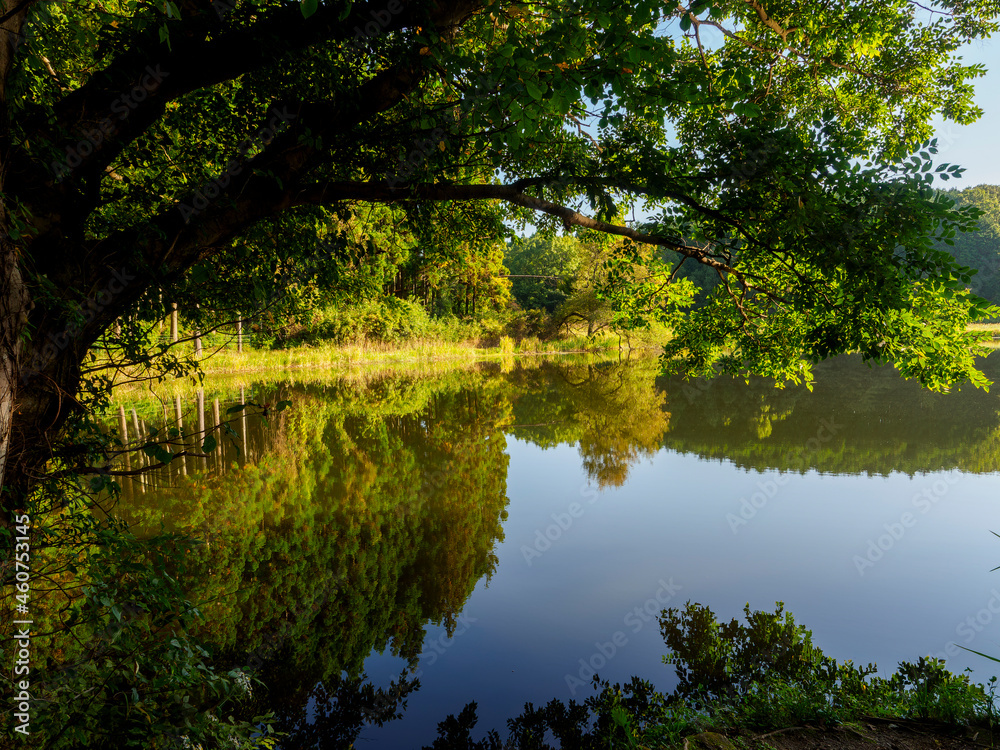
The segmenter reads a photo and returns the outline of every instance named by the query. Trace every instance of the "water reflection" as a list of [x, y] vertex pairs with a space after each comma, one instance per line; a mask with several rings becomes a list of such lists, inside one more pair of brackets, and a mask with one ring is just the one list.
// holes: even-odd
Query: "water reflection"
[[[902, 381], [891, 367], [867, 368], [859, 359], [846, 357], [818, 365], [815, 387], [811, 393], [804, 387], [777, 389], [762, 381], [743, 382], [730, 378], [686, 383], [676, 380], [662, 381], [672, 415], [671, 428], [663, 444], [669, 449], [730, 461], [744, 469], [803, 472], [812, 469], [829, 474], [887, 475], [892, 472], [914, 473], [956, 469], [973, 473], [1000, 471], [1000, 403], [995, 386], [993, 394], [967, 387], [949, 395], [930, 393], [916, 383]], [[985, 371], [995, 381], [1000, 381], [1000, 358], [993, 356], [983, 361]]]
[[[314, 684], [333, 685], [343, 672], [357, 677], [369, 652], [386, 650], [416, 663], [427, 623], [442, 623], [451, 630], [475, 582], [492, 575], [496, 562], [492, 546], [503, 537], [507, 457], [503, 430], [510, 405], [493, 390], [477, 387], [441, 391], [427, 386], [411, 390], [408, 401], [383, 397], [392, 384], [370, 383], [363, 389], [344, 383], [325, 388], [306, 387], [253, 394], [254, 403], [276, 403], [276, 396], [291, 396], [294, 408], [277, 415], [243, 409], [233, 427], [247, 442], [227, 442], [206, 458], [196, 457], [144, 478], [143, 492], [129, 492], [118, 513], [140, 528], [157, 529], [162, 519], [173, 529], [187, 529], [205, 541], [197, 553], [190, 598], [203, 603], [204, 626], [200, 636], [215, 646], [222, 663], [251, 665], [268, 686], [268, 707], [291, 716], [300, 710]], [[194, 413], [175, 414], [177, 426], [196, 423], [204, 434], [205, 409], [198, 403]], [[211, 419], [227, 400], [210, 398]]]
[[[205, 604], [203, 637], [214, 646], [222, 664], [250, 664], [266, 685], [247, 715], [273, 708], [297, 734], [289, 746], [315, 746], [321, 737], [350, 740], [366, 722], [393, 715], [411, 684], [381, 693], [360, 677], [368, 654], [388, 651], [416, 668], [428, 624], [442, 625], [451, 634], [474, 587], [494, 574], [507, 508], [508, 436], [543, 449], [573, 446], [589, 479], [600, 488], [621, 487], [638, 463], [666, 449], [761, 471], [880, 475], [958, 469], [975, 474], [1000, 470], [1000, 400], [972, 389], [947, 396], [929, 394], [886, 369], [870, 370], [849, 359], [820, 366], [814, 391], [723, 379], [705, 383], [659, 378], [655, 359], [635, 362], [547, 363], [502, 372], [494, 368], [435, 377], [353, 378], [317, 385], [262, 386], [176, 395], [168, 404], [130, 404], [119, 409], [112, 423], [136, 443], [176, 426], [179, 435], [217, 433], [219, 445], [203, 456], [185, 455], [125, 486], [119, 514], [138, 527], [186, 529], [201, 537], [190, 597]], [[150, 466], [151, 457], [136, 452], [128, 459], [133, 467]], [[291, 399], [293, 408], [276, 414], [269, 405]], [[1000, 380], [1000, 360], [992, 359], [991, 376]]]

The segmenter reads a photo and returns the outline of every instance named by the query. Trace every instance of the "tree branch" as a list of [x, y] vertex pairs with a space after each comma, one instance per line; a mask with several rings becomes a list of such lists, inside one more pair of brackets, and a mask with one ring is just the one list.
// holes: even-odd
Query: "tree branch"
[[702, 248], [686, 244], [682, 239], [640, 232], [625, 226], [612, 224], [588, 217], [570, 208], [523, 193], [514, 185], [456, 185], [444, 183], [409, 185], [397, 187], [384, 182], [329, 182], [304, 188], [292, 197], [291, 205], [323, 205], [348, 200], [387, 203], [406, 201], [446, 201], [501, 200], [560, 218], [566, 226], [575, 226], [624, 237], [640, 243], [666, 247], [699, 262], [727, 273], [740, 274], [734, 268], [713, 258]]

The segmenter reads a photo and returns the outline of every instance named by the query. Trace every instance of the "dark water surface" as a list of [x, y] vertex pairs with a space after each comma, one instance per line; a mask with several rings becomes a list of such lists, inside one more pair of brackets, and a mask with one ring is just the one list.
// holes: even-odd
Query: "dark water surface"
[[[128, 405], [123, 415], [132, 440], [181, 416], [184, 431], [229, 418], [231, 428], [208, 458], [174, 459], [168, 471], [127, 486], [117, 513], [144, 528], [184, 528], [204, 539], [191, 580], [191, 598], [206, 601], [204, 636], [224, 663], [252, 664], [269, 689], [256, 691], [259, 705], [307, 723], [317, 719], [314, 685], [363, 672], [383, 689], [405, 669], [421, 680], [402, 720], [361, 730], [358, 748], [421, 747], [434, 741], [436, 723], [476, 700], [482, 729], [499, 728], [526, 704], [588, 697], [591, 671], [618, 682], [637, 674], [668, 690], [673, 684], [656, 618], [660, 608], [698, 601], [726, 619], [740, 615], [743, 605], [770, 611], [781, 600], [827, 654], [895, 671], [896, 662], [928, 654], [946, 657], [954, 672], [972, 666], [977, 681], [994, 674], [988, 663], [954, 644], [1000, 655], [1000, 570], [1000, 542], [989, 530], [1000, 531], [1000, 396], [970, 389], [944, 396], [927, 393], [888, 371], [845, 358], [819, 366], [814, 391], [729, 380], [690, 383], [656, 377], [656, 361], [620, 364], [518, 363], [434, 376], [360, 377], [202, 392], [161, 403]], [[992, 379], [1000, 379], [999, 354], [986, 363]], [[286, 398], [293, 406], [277, 415], [273, 405]], [[330, 734], [334, 720], [313, 729]], [[227, 415], [240, 401], [254, 405]]]

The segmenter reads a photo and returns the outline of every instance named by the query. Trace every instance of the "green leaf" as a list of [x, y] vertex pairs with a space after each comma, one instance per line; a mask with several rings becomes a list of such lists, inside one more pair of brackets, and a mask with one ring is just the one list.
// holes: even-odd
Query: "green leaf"
[[214, 435], [209, 434], [204, 440], [202, 446], [202, 452], [208, 453], [214, 450], [217, 446], [217, 440]]
[[531, 80], [525, 83], [526, 89], [530, 96], [537, 101], [541, 100], [544, 94], [544, 89]]
[[168, 50], [172, 51], [169, 35], [169, 30], [166, 23], [159, 28], [159, 39], [160, 43], [166, 43], [168, 47]]
[[242, 411], [246, 408], [246, 404], [240, 404], [229, 407], [225, 413], [230, 414], [237, 413]]
[[954, 644], [960, 648], [995, 662], [1000, 662], [1000, 658], [983, 653], [982, 652], [967, 648], [958, 644]]
[[300, 6], [303, 17], [307, 19], [317, 11], [318, 7], [318, 0], [302, 0]]

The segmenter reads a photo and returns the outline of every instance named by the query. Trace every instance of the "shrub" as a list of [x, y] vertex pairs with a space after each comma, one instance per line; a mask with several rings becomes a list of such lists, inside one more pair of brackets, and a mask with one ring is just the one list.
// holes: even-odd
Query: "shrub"
[[275, 347], [284, 347], [303, 343], [313, 344], [323, 341], [329, 341], [339, 345], [366, 342], [400, 342], [428, 334], [431, 321], [423, 307], [417, 302], [388, 297], [352, 305], [331, 305], [318, 311], [308, 327], [289, 326], [275, 340]]
[[509, 317], [504, 327], [504, 333], [517, 341], [530, 337], [543, 337], [549, 332], [550, 322], [549, 317], [544, 310], [518, 310]]
[[889, 680], [875, 676], [876, 666], [856, 667], [850, 661], [840, 664], [812, 644], [810, 631], [797, 624], [779, 601], [775, 613], [745, 611], [746, 622], [718, 623], [710, 609], [690, 602], [683, 610], [665, 609], [660, 618], [662, 635], [671, 652], [663, 660], [676, 666], [679, 681], [674, 698], [721, 717], [738, 726], [769, 727], [790, 726], [809, 721], [851, 721], [864, 715], [897, 716], [936, 720], [954, 724], [993, 716], [993, 697], [980, 685], [972, 684], [967, 675], [956, 675], [946, 670], [942, 661], [921, 657], [916, 664], [903, 662]]

